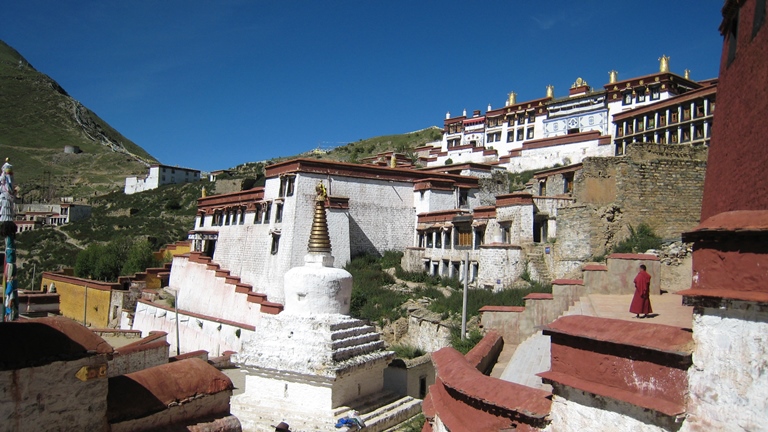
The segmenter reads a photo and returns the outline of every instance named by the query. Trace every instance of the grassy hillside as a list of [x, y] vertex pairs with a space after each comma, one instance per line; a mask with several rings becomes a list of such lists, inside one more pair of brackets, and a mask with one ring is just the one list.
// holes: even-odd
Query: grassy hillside
[[[125, 176], [146, 173], [146, 167], [142, 162], [157, 162], [151, 155], [112, 128], [95, 114], [74, 99], [50, 77], [37, 71], [14, 49], [0, 40], [0, 158], [10, 157], [15, 169], [16, 181], [22, 187], [21, 196], [27, 201], [53, 196], [75, 195], [81, 198], [114, 190], [124, 184]], [[78, 154], [64, 154], [65, 145], [78, 146], [83, 152]]]
[[[401, 134], [380, 136], [356, 141], [328, 150], [318, 148], [296, 155], [276, 158], [266, 161], [266, 165], [296, 158], [313, 158], [345, 162], [356, 163], [365, 158], [381, 153], [391, 151], [410, 155], [414, 149], [427, 143], [441, 140], [442, 134], [442, 129], [432, 126], [418, 131]], [[246, 170], [250, 175], [258, 167], [259, 171], [262, 167], [260, 162], [248, 162], [231, 169], [237, 172]]]
[[173, 242], [186, 239], [188, 231], [193, 228], [197, 205], [203, 185], [209, 190], [213, 188], [207, 181], [177, 185], [169, 185], [153, 190], [131, 195], [115, 192], [92, 199], [93, 211], [91, 218], [60, 227], [46, 227], [20, 234], [17, 238], [19, 265], [20, 288], [31, 288], [34, 271], [36, 281], [34, 286], [38, 288], [41, 272], [74, 266], [77, 253], [92, 243], [104, 243], [124, 238], [133, 240], [146, 238], [150, 240], [154, 250]]

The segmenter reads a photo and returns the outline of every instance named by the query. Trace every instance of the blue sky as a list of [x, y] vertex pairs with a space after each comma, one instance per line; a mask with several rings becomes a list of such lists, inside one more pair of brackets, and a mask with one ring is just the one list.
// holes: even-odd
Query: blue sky
[[518, 93], [518, 101], [543, 97], [546, 85], [554, 84], [556, 97], [564, 96], [578, 76], [597, 88], [606, 83], [610, 69], [619, 70], [619, 80], [656, 72], [661, 54], [671, 55], [671, 71], [681, 74], [690, 68], [692, 80], [717, 77], [722, 39], [718, 32], [722, 0], [568, 1], [322, 1], [231, 1], [163, 0], [105, 1], [7, 0], [0, 9], [0, 38], [20, 52], [35, 68], [56, 80], [67, 92], [165, 164], [213, 170], [381, 135], [403, 133], [441, 124], [446, 114], [502, 106], [510, 90]]

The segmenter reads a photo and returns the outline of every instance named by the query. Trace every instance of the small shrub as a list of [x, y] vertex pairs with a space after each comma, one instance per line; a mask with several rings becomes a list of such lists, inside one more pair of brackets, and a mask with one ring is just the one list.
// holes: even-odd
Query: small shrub
[[461, 327], [454, 327], [451, 331], [451, 346], [463, 354], [466, 354], [482, 340], [483, 336], [479, 330], [475, 329], [471, 330], [465, 339], [461, 339]]
[[403, 252], [391, 250], [389, 251], [385, 251], [380, 261], [381, 267], [386, 269], [387, 268], [392, 268], [399, 267], [403, 256]]
[[410, 345], [398, 344], [390, 346], [390, 350], [394, 351], [398, 358], [407, 359], [411, 359], [419, 357], [425, 354], [424, 351], [416, 347]]
[[450, 158], [449, 158], [445, 161], [445, 165], [452, 165], [454, 163], [452, 159]]
[[636, 229], [629, 225], [630, 236], [626, 239], [620, 242], [614, 246], [613, 251], [615, 253], [642, 253], [650, 249], [659, 249], [662, 244], [662, 239], [655, 234], [650, 226], [642, 222]]

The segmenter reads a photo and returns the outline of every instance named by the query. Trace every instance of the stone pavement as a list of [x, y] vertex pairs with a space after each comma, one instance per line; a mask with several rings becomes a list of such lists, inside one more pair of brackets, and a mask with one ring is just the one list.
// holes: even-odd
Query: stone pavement
[[[605, 318], [621, 319], [654, 324], [663, 324], [690, 329], [692, 325], [692, 307], [682, 305], [682, 296], [669, 293], [660, 295], [651, 295], [651, 304], [653, 311], [650, 318], [638, 319], [628, 311], [633, 295], [623, 295], [593, 294], [579, 299], [583, 303], [588, 303], [592, 310], [591, 313], [583, 313], [581, 314]], [[587, 305], [582, 305], [580, 310], [587, 311]]]
[[[653, 313], [650, 318], [638, 319], [628, 311], [633, 295], [594, 294], [582, 297], [563, 315], [584, 315], [655, 324], [662, 324], [690, 329], [692, 325], [692, 307], [682, 306], [682, 296], [667, 293], [660, 295], [651, 295], [651, 302]], [[503, 353], [505, 358], [501, 357], [493, 371], [492, 376], [532, 387], [546, 389], [541, 383], [541, 379], [534, 374], [549, 370], [550, 361], [549, 338], [538, 332], [522, 343], [512, 352], [505, 347]]]

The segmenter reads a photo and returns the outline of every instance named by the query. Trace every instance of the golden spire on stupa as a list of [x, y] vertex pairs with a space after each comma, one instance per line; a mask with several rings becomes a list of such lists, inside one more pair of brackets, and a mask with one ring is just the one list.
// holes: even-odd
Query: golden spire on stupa
[[317, 196], [315, 200], [315, 210], [311, 230], [308, 246], [309, 253], [331, 253], [331, 246], [327, 222], [325, 207], [325, 203], [327, 196], [327, 192], [325, 187], [321, 181], [316, 188]]

